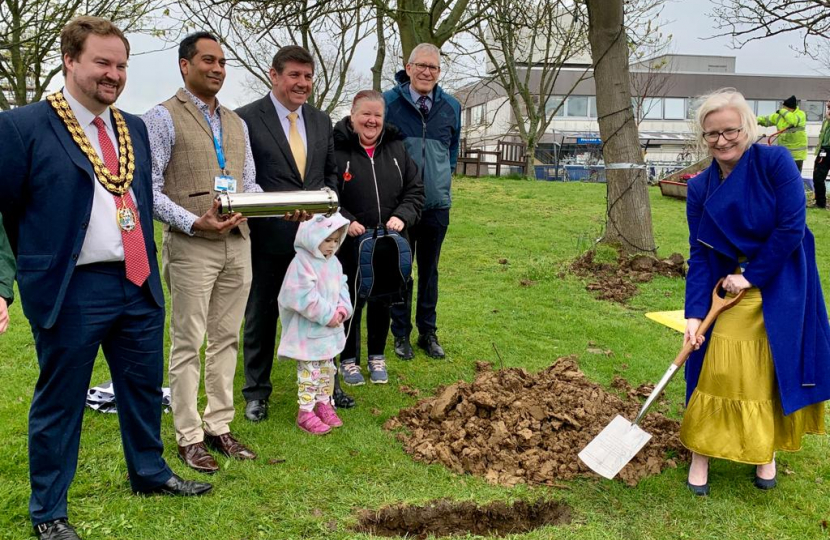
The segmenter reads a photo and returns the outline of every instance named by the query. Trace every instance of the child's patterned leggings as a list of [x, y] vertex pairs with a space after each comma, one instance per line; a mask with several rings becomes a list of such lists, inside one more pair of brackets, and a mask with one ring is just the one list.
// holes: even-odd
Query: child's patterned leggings
[[336, 368], [332, 359], [318, 361], [307, 361], [297, 360], [298, 403], [300, 410], [312, 411], [318, 402], [331, 403]]

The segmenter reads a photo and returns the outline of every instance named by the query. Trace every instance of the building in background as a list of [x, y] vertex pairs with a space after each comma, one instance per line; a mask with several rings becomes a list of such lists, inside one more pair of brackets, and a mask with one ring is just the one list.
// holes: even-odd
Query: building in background
[[[631, 71], [634, 116], [639, 125], [640, 139], [646, 160], [652, 169], [690, 162], [695, 158], [696, 142], [692, 126], [695, 98], [722, 87], [734, 87], [747, 98], [756, 115], [763, 116], [777, 111], [788, 96], [796, 95], [807, 116], [807, 129], [811, 150], [817, 142], [825, 103], [830, 97], [830, 79], [821, 76], [765, 75], [736, 73], [736, 57], [669, 54], [632, 64]], [[549, 110], [553, 111], [561, 104], [538, 148], [535, 156], [538, 164], [591, 164], [601, 160], [601, 141], [598, 129], [594, 80], [590, 76], [578, 83], [570, 95], [563, 96], [591, 65], [583, 63], [573, 63], [561, 68], [553, 93], [547, 101]], [[464, 87], [457, 94], [462, 104], [462, 135], [466, 147], [493, 151], [500, 140], [520, 142], [514, 127], [519, 120], [513, 114], [502, 89], [494, 82], [477, 82]], [[518, 171], [502, 168], [502, 175]], [[531, 67], [531, 79], [538, 68]], [[774, 133], [774, 129], [766, 129], [766, 135]]]

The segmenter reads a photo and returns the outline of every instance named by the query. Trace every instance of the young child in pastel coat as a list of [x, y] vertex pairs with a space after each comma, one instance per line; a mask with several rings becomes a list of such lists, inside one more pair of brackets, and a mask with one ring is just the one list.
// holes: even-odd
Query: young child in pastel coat
[[278, 352], [279, 358], [296, 360], [297, 365], [298, 399], [299, 407], [297, 425], [310, 434], [321, 435], [342, 424], [332, 404], [333, 387], [336, 371], [333, 358], [343, 350], [346, 340], [343, 323], [353, 312], [346, 279], [339, 261], [335, 254], [344, 240], [350, 220], [337, 213], [329, 217], [318, 215], [300, 225], [294, 243], [296, 254], [288, 268], [278, 297], [279, 315], [283, 327]]

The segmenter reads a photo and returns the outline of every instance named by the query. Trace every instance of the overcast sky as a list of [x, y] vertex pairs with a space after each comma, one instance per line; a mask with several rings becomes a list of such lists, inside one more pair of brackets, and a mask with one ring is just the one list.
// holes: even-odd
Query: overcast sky
[[[703, 54], [733, 56], [737, 57], [736, 71], [743, 73], [766, 73], [817, 75], [822, 66], [808, 58], [798, 56], [790, 47], [800, 45], [799, 35], [784, 35], [752, 43], [739, 50], [731, 49], [727, 38], [703, 40], [716, 33], [713, 23], [706, 13], [711, 10], [709, 2], [698, 0], [669, 0], [662, 15], [669, 22], [663, 26], [665, 33], [673, 36], [673, 52], [679, 54]], [[130, 112], [142, 113], [154, 105], [170, 97], [181, 84], [177, 63], [177, 55], [175, 49], [146, 53], [165, 47], [164, 43], [159, 40], [144, 36], [129, 36], [134, 53], [130, 60], [127, 86], [119, 101], [120, 107]], [[233, 108], [249, 102], [266, 90], [252, 89], [243, 70], [231, 67], [219, 97], [222, 103]], [[358, 70], [369, 74], [369, 68], [375, 60], [372, 45], [366, 45], [358, 56]]]

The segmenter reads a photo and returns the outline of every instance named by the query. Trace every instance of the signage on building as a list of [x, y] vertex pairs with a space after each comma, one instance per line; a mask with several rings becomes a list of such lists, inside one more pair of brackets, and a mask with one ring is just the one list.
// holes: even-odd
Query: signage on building
[[577, 144], [592, 145], [598, 145], [602, 144], [601, 138], [597, 137], [577, 137]]

